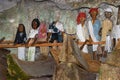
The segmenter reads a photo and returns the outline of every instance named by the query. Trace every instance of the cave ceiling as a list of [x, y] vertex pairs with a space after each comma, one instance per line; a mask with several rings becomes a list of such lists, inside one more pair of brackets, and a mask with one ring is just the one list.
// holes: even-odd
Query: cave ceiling
[[68, 10], [68, 9], [71, 10], [78, 9], [82, 7], [95, 7], [102, 2], [107, 2], [107, 3], [115, 5], [115, 6], [120, 4], [120, 1], [118, 0], [0, 0], [0, 12], [2, 12], [3, 11], [11, 8], [24, 1], [25, 2], [31, 2], [29, 1], [34, 2], [41, 3], [45, 2], [52, 3], [55, 5], [57, 5], [55, 6], [61, 9]]

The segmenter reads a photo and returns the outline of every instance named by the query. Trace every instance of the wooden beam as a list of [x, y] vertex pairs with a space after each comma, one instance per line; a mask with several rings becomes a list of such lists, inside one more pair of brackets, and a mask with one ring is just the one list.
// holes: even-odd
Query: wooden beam
[[[14, 45], [12, 40], [5, 40], [7, 41], [2, 40], [2, 42], [0, 44], [0, 48], [11, 48], [24, 47], [36, 46], [40, 47], [39, 46], [43, 47], [42, 46], [46, 47], [44, 46], [62, 46], [64, 44], [62, 43], [51, 43], [45, 42], [41, 42], [31, 45], [27, 44], [29, 45], [23, 44], [18, 44]], [[105, 44], [105, 41], [100, 41], [102, 42], [88, 42], [85, 44]], [[78, 45], [80, 45], [84, 44], [84, 42], [77, 42]]]
[[[101, 41], [99, 42], [88, 42], [85, 44], [105, 44], [105, 41]], [[85, 43], [83, 42], [77, 42], [77, 44], [81, 45]]]
[[62, 46], [62, 43], [42, 43], [38, 44], [31, 45], [27, 44], [29, 45], [23, 44], [15, 44], [17, 45], [11, 44], [0, 44], [0, 48], [12, 48], [23, 47], [27, 47], [36, 46], [40, 47], [51, 46]]

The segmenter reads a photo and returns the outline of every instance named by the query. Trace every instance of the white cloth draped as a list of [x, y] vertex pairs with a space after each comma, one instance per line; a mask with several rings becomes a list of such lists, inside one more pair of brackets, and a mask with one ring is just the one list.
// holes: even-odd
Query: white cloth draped
[[109, 34], [106, 38], [105, 51], [110, 52], [112, 51], [112, 40], [110, 35]]
[[58, 30], [62, 32], [64, 32], [63, 24], [61, 22], [57, 21], [57, 23], [55, 25]]
[[112, 30], [112, 35], [114, 39], [115, 37], [116, 41], [119, 37], [120, 39], [120, 25], [115, 25]]
[[35, 61], [35, 47], [29, 47], [27, 56], [27, 60], [30, 61]]
[[[30, 47], [28, 48], [27, 59], [29, 61], [35, 61], [35, 53], [36, 47]], [[31, 29], [29, 34], [28, 38], [35, 38], [35, 35], [38, 34], [38, 29]], [[31, 39], [31, 41], [32, 41], [32, 40]]]
[[[77, 26], [77, 32], [76, 33], [78, 38], [81, 42], [85, 42], [86, 38], [85, 37], [85, 31], [81, 24], [80, 24], [78, 25]], [[82, 50], [83, 52], [88, 53], [88, 50], [87, 45], [85, 45]], [[85, 26], [84, 25], [84, 27], [85, 27]]]
[[29, 34], [28, 38], [34, 38], [37, 33], [38, 35], [38, 29], [31, 29]]
[[[93, 26], [91, 21], [88, 21], [88, 27], [89, 33], [91, 37], [94, 42], [98, 42], [98, 41], [95, 36], [94, 33]], [[93, 45], [93, 51], [97, 51], [97, 49], [98, 45]]]
[[25, 47], [18, 47], [18, 59], [23, 60], [25, 60]]

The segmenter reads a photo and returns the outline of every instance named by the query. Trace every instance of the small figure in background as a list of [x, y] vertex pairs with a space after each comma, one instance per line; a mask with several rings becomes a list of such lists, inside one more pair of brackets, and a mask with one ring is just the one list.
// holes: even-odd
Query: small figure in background
[[[14, 42], [14, 44], [25, 44], [27, 39], [25, 28], [26, 27], [22, 24], [19, 24], [17, 30], [16, 36]], [[18, 47], [18, 59], [23, 60], [25, 60], [25, 47]]]
[[48, 32], [50, 33], [49, 38], [50, 38], [50, 42], [53, 42], [51, 43], [56, 42], [60, 42], [58, 43], [63, 42], [63, 34], [64, 30], [63, 25], [61, 22], [57, 21], [53, 21], [50, 25], [49, 27], [49, 31]]
[[40, 27], [38, 33], [38, 39], [36, 40], [43, 42], [47, 40], [47, 26], [45, 21], [42, 21], [40, 25]]
[[[37, 43], [42, 42], [47, 42], [47, 26], [45, 21], [42, 21], [40, 25], [39, 31], [38, 32]], [[44, 58], [44, 59], [47, 58], [49, 51], [49, 47], [40, 47], [40, 52]]]
[[59, 43], [63, 42], [63, 37], [64, 31], [63, 24], [58, 20], [57, 20], [55, 25], [58, 30], [58, 41]]
[[[80, 12], [77, 17], [77, 26], [76, 33], [79, 41], [84, 42], [89, 39], [88, 30], [86, 22], [86, 13], [82, 12]], [[82, 50], [83, 52], [88, 53], [88, 49], [87, 45], [84, 45], [83, 49]]]
[[48, 38], [51, 43], [53, 43], [55, 40], [57, 43], [58, 39], [58, 30], [55, 25], [56, 23], [56, 21], [53, 21], [49, 26], [48, 34]]
[[[102, 31], [102, 36], [101, 34], [102, 38], [101, 36], [101, 41], [106, 41], [106, 37], [108, 32], [111, 30], [112, 30], [113, 24], [111, 20], [112, 14], [112, 9], [111, 8], [107, 8], [106, 10], [105, 8], [104, 16], [105, 14], [105, 18], [102, 23], [102, 29], [101, 27]], [[108, 25], [109, 25], [109, 26], [108, 27]]]
[[[90, 37], [90, 41], [91, 40], [94, 42], [99, 42], [101, 38], [99, 34], [100, 28], [101, 28], [101, 24], [100, 20], [97, 19], [98, 12], [98, 8], [91, 8], [89, 12], [90, 15], [92, 19], [88, 21], [88, 28]], [[92, 45], [93, 49], [93, 59], [97, 59], [97, 54], [96, 53], [98, 45], [96, 44], [94, 44]]]
[[[59, 43], [63, 42], [63, 35], [64, 31], [63, 24], [58, 20], [56, 21], [54, 21], [50, 24], [48, 32], [48, 37], [47, 41], [49, 38], [49, 42], [54, 43]], [[52, 48], [57, 49], [57, 47], [55, 46]], [[60, 46], [59, 47], [60, 49]]]
[[[40, 23], [39, 19], [35, 18], [34, 20], [33, 18], [32, 25], [31, 23], [32, 29], [30, 31], [28, 38], [27, 44], [29, 45], [33, 45], [36, 41], [37, 40], [38, 30], [40, 28], [38, 28], [40, 24]], [[35, 55], [36, 47], [29, 47], [27, 56], [27, 60], [30, 61], [35, 61]]]
[[104, 13], [105, 17], [105, 18], [102, 23], [102, 27], [101, 30], [102, 28], [101, 33], [101, 41], [106, 41], [106, 43], [101, 45], [102, 47], [102, 54], [100, 54], [101, 56], [101, 60], [104, 60], [105, 61], [106, 56], [107, 58], [107, 52], [111, 52], [112, 48], [112, 44], [111, 33], [113, 27], [113, 23], [111, 19], [113, 11], [112, 8], [108, 7], [109, 8], [106, 8]]

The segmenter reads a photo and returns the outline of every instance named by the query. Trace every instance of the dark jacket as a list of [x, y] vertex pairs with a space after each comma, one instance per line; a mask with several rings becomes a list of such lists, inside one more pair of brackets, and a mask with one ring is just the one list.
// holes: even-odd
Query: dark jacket
[[[17, 32], [14, 42], [14, 43], [18, 44], [25, 43], [27, 39], [26, 34], [27, 33], [21, 32], [23, 33]], [[20, 35], [21, 34], [23, 35]]]

